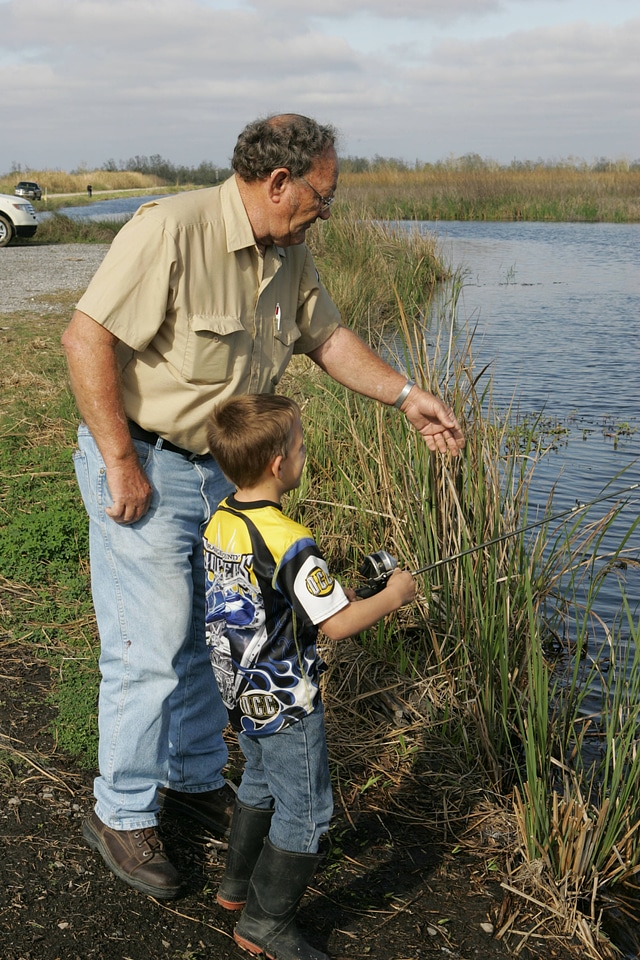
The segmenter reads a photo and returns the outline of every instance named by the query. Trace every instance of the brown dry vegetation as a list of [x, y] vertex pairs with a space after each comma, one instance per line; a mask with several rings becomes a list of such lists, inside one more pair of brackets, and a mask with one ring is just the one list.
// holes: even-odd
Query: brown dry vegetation
[[565, 165], [536, 167], [523, 169], [499, 167], [460, 167], [452, 164], [409, 170], [389, 167], [361, 173], [342, 172], [340, 182], [340, 195], [353, 203], [370, 205], [382, 215], [394, 216], [394, 204], [403, 217], [414, 219], [433, 219], [546, 220], [563, 221], [586, 220], [632, 222], [640, 221], [640, 169], [597, 170]]
[[[356, 209], [366, 208], [381, 217], [415, 219], [458, 219], [640, 222], [640, 168], [623, 163], [591, 167], [581, 163], [531, 164], [503, 166], [487, 161], [472, 162], [468, 157], [435, 164], [417, 164], [411, 167], [392, 161], [377, 161], [366, 170], [354, 173], [353, 162], [344, 161], [337, 200], [350, 202]], [[31, 170], [0, 176], [0, 192], [11, 194], [18, 179], [36, 180], [47, 194], [68, 193], [86, 194], [86, 185], [91, 184], [94, 192], [121, 190], [143, 190], [176, 186], [159, 177], [131, 171], [82, 170], [72, 173], [59, 170]]]
[[45, 197], [45, 191], [50, 194], [65, 193], [85, 193], [89, 183], [95, 192], [118, 190], [141, 190], [163, 185], [159, 178], [131, 171], [120, 171], [112, 172], [99, 170], [70, 173], [60, 170], [29, 170], [28, 173], [22, 172], [0, 177], [0, 193], [13, 194], [16, 183], [22, 179], [37, 181], [43, 190], [43, 201]]

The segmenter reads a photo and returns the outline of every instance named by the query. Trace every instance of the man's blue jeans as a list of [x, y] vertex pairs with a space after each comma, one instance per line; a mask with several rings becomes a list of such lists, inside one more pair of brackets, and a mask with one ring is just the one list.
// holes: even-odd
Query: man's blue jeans
[[221, 787], [228, 753], [221, 734], [228, 720], [213, 674], [204, 637], [204, 579], [202, 533], [221, 498], [233, 490], [212, 458], [191, 459], [140, 441], [133, 441], [154, 492], [149, 512], [133, 525], [118, 525], [104, 512], [111, 504], [104, 463], [89, 430], [81, 424], [74, 459], [77, 477], [90, 522], [90, 552], [92, 591], [101, 642], [99, 714], [99, 776], [95, 781], [96, 813], [110, 828], [124, 830], [138, 829], [157, 824], [157, 787], [167, 785], [177, 790], [196, 793]]
[[246, 806], [274, 810], [268, 837], [275, 846], [286, 851], [302, 853], [317, 853], [320, 836], [329, 830], [333, 806], [326, 741], [323, 706], [320, 701], [311, 714], [270, 736], [250, 737], [242, 733], [237, 736], [246, 762], [237, 798]]

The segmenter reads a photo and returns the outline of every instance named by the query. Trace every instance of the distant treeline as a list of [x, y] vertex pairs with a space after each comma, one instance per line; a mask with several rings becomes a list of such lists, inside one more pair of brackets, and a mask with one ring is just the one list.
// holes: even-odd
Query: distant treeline
[[345, 173], [369, 173], [390, 170], [411, 172], [442, 171], [477, 171], [488, 172], [502, 170], [531, 172], [555, 169], [590, 172], [600, 172], [640, 170], [640, 158], [633, 161], [623, 159], [615, 161], [605, 157], [601, 157], [590, 164], [583, 160], [571, 157], [558, 160], [545, 160], [540, 158], [534, 161], [515, 159], [507, 164], [502, 164], [492, 159], [484, 158], [476, 153], [469, 153], [459, 157], [450, 157], [434, 162], [425, 162], [418, 160], [411, 162], [396, 158], [388, 158], [376, 155], [371, 159], [359, 157], [340, 158], [341, 171]]
[[168, 183], [173, 183], [177, 185], [191, 184], [196, 185], [206, 185], [216, 183], [227, 178], [232, 172], [230, 168], [221, 167], [207, 161], [203, 161], [196, 167], [190, 167], [183, 165], [177, 165], [157, 154], [149, 156], [135, 156], [126, 161], [110, 159], [102, 165], [101, 170], [112, 173], [124, 171], [135, 172], [148, 176], [154, 176]]
[[[341, 172], [346, 173], [370, 173], [384, 170], [411, 171], [445, 170], [474, 171], [510, 170], [515, 171], [538, 171], [544, 169], [559, 169], [589, 172], [640, 170], [640, 158], [633, 161], [611, 159], [602, 157], [589, 164], [583, 160], [572, 158], [554, 161], [539, 159], [532, 161], [513, 160], [508, 164], [502, 164], [474, 153], [469, 153], [459, 157], [451, 157], [431, 163], [416, 160], [412, 163], [402, 159], [376, 155], [372, 158], [349, 156], [340, 159]], [[232, 169], [203, 161], [196, 167], [175, 164], [159, 155], [155, 154], [150, 156], [134, 156], [125, 161], [109, 160], [100, 168], [107, 172], [130, 171], [157, 177], [169, 183], [205, 185], [218, 182], [230, 176]]]

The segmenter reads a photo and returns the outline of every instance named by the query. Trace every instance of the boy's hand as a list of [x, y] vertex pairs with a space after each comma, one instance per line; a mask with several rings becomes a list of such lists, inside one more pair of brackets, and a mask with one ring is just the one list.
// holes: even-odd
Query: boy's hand
[[385, 589], [387, 591], [391, 590], [397, 597], [398, 601], [398, 607], [411, 603], [415, 599], [416, 593], [416, 586], [415, 579], [409, 571], [394, 568], [387, 582]]
[[344, 592], [351, 602], [319, 625], [330, 640], [341, 640], [355, 635], [372, 626], [388, 614], [413, 601], [416, 594], [416, 585], [412, 573], [395, 568], [391, 574], [384, 588], [367, 597], [358, 597], [352, 589], [348, 588]]

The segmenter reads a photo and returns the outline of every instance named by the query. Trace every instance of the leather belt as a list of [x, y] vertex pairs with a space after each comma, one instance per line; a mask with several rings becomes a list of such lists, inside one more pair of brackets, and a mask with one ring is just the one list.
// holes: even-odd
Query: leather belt
[[210, 454], [196, 454], [184, 448], [182, 448], [159, 436], [159, 434], [145, 430], [132, 420], [128, 420], [128, 425], [131, 437], [136, 440], [145, 442], [155, 447], [160, 439], [162, 443], [161, 449], [170, 451], [178, 454], [189, 460], [200, 460], [209, 458]]

